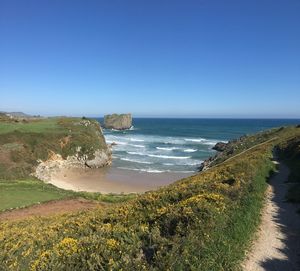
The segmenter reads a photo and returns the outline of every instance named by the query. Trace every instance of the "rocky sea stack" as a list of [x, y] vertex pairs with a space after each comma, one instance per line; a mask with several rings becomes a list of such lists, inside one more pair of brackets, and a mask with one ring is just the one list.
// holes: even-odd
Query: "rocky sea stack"
[[110, 115], [105, 115], [104, 118], [104, 127], [107, 129], [126, 130], [132, 127], [132, 115], [130, 114], [114, 114]]

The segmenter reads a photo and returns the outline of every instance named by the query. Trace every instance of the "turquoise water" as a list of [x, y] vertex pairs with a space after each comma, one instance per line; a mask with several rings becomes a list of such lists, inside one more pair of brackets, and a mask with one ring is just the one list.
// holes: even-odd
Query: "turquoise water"
[[[164, 119], [134, 118], [132, 129], [124, 131], [114, 131], [104, 129], [104, 133], [107, 143], [111, 143], [115, 142], [117, 145], [113, 147], [113, 167], [132, 170], [136, 171], [158, 173], [169, 172], [195, 172], [202, 161], [215, 153], [212, 148], [217, 142], [222, 141], [226, 142], [231, 139], [237, 138], [245, 134], [249, 134], [279, 126], [299, 124], [300, 120], [282, 119], [182, 119]], [[102, 119], [98, 119], [101, 123]]]

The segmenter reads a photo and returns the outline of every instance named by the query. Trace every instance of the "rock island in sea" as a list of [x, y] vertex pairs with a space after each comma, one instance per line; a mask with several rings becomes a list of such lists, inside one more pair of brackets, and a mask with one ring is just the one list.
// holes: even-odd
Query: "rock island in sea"
[[109, 129], [123, 130], [130, 129], [132, 126], [132, 115], [130, 114], [113, 114], [109, 115], [105, 115], [104, 118], [104, 128]]

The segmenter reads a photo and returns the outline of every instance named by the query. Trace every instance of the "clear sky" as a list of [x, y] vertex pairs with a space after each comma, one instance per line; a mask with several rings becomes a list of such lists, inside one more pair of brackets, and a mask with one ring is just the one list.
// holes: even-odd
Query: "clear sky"
[[232, 117], [300, 117], [300, 0], [201, 0], [189, 1], [139, 0], [135, 1], [125, 0], [35, 0], [0, 0], [0, 110], [9, 111], [22, 111], [33, 114], [54, 115], [73, 115], [100, 116], [106, 113], [117, 112], [131, 112], [136, 116]]

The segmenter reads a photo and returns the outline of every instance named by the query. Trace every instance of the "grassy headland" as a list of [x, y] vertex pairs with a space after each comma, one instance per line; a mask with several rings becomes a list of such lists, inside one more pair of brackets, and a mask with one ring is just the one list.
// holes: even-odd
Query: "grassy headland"
[[[20, 120], [16, 119], [12, 119], [2, 116], [0, 119], [0, 178], [5, 179], [12, 179], [27, 178], [33, 172], [33, 168], [38, 164], [38, 160], [46, 160], [53, 154], [60, 154], [64, 159], [68, 156], [78, 154], [80, 156], [86, 155], [92, 159], [95, 149], [106, 149], [107, 147], [99, 125], [95, 120], [85, 120], [78, 118], [56, 118], [34, 119], [26, 119]], [[78, 146], [80, 146], [80, 150], [78, 153]]]
[[247, 137], [241, 142], [236, 142], [237, 146], [232, 153], [225, 153], [223, 158], [215, 162], [212, 168], [196, 175], [176, 182], [159, 190], [143, 194], [129, 201], [100, 210], [94, 210], [73, 214], [12, 223], [0, 223], [0, 261], [2, 270], [152, 270], [237, 270], [254, 231], [258, 224], [268, 178], [275, 168], [271, 160], [273, 155], [272, 149], [283, 144], [290, 145], [289, 141], [300, 136], [300, 129], [295, 127], [287, 128], [273, 129], [255, 136]]
[[[68, 191], [60, 189], [36, 179], [31, 175], [37, 165], [39, 160], [46, 160], [53, 154], [60, 154], [64, 158], [70, 155], [77, 154], [79, 158], [84, 155], [93, 158], [94, 150], [107, 148], [104, 138], [97, 121], [84, 118], [68, 118], [64, 117], [52, 118], [9, 118], [4, 114], [0, 114], [0, 211], [28, 206], [38, 203], [54, 200], [73, 197], [82, 197], [109, 202], [120, 202], [133, 197], [133, 195], [102, 195], [99, 193], [89, 193]], [[80, 151], [77, 150], [80, 145]]]

